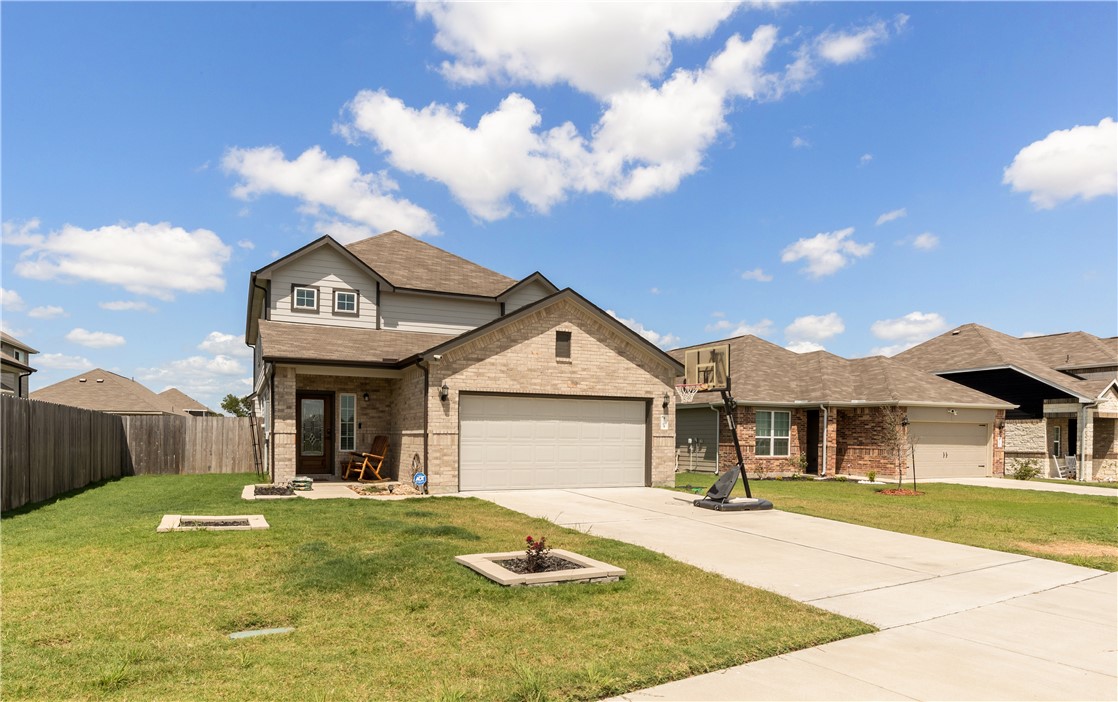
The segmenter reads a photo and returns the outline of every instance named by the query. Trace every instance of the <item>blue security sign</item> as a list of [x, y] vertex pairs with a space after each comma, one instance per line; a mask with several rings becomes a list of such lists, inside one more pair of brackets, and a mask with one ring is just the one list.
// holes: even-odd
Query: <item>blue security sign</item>
[[427, 482], [427, 478], [425, 474], [421, 472], [417, 472], [413, 477], [413, 482], [417, 487], [422, 486]]

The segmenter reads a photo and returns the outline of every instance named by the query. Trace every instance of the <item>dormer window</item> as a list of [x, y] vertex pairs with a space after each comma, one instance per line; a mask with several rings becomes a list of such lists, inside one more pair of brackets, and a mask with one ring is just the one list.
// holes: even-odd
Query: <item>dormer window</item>
[[338, 315], [342, 315], [357, 316], [359, 312], [358, 292], [351, 290], [339, 290], [335, 289], [333, 292], [334, 296], [334, 305], [333, 312]]
[[292, 295], [292, 311], [318, 312], [318, 288], [311, 286], [293, 286]]

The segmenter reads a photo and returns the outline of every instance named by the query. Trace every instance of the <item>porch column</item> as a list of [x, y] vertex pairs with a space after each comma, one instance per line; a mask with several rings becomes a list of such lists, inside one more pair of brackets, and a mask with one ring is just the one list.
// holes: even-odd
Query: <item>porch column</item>
[[272, 398], [273, 412], [273, 432], [271, 436], [271, 448], [273, 455], [273, 482], [278, 483], [290, 482], [296, 475], [296, 372], [294, 368], [286, 366], [276, 366], [274, 373], [274, 394]]
[[1094, 408], [1085, 405], [1080, 407], [1078, 424], [1079, 430], [1078, 444], [1081, 456], [1080, 467], [1077, 477], [1078, 480], [1088, 481], [1092, 480], [1094, 475], [1093, 458], [1094, 432], [1094, 420], [1096, 412]]
[[838, 414], [837, 409], [830, 406], [827, 410], [827, 420], [824, 427], [824, 442], [825, 464], [823, 470], [823, 474], [827, 476], [833, 476], [836, 474], [837, 458], [837, 448]]

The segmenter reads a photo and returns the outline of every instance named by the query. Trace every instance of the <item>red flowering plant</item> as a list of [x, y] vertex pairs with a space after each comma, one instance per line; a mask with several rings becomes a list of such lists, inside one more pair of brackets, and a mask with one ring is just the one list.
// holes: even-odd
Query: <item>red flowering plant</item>
[[537, 572], [543, 569], [546, 560], [551, 549], [546, 542], [546, 537], [541, 537], [536, 541], [531, 535], [527, 535], [525, 540], [526, 544], [525, 555], [526, 564], [529, 572]]

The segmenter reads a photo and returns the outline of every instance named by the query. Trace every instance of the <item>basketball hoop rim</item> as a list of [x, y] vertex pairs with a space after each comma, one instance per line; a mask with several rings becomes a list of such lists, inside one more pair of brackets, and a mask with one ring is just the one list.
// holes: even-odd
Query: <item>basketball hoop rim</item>
[[675, 389], [680, 402], [685, 403], [690, 403], [698, 392], [708, 389], [707, 384], [690, 384], [684, 383], [675, 385]]

